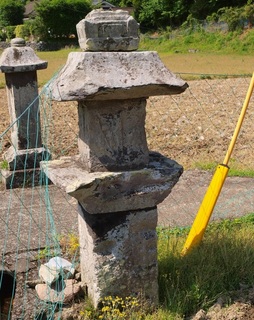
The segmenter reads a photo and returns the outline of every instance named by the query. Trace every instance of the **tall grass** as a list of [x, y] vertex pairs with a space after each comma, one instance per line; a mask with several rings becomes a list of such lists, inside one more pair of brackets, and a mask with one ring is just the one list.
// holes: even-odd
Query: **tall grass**
[[189, 51], [194, 49], [199, 52], [227, 54], [252, 54], [254, 49], [254, 30], [250, 29], [242, 33], [236, 32], [207, 32], [203, 30], [190, 33], [183, 30], [178, 30], [172, 33], [162, 34], [159, 36], [153, 37], [146, 35], [142, 36], [142, 40], [140, 45], [140, 49], [145, 50], [151, 50], [155, 47], [158, 52], [177, 53], [188, 53]]
[[254, 259], [254, 214], [247, 215], [249, 216], [234, 220], [226, 220], [222, 222], [210, 224], [205, 235], [202, 245], [194, 249], [187, 256], [181, 256], [181, 252], [188, 230], [176, 228], [177, 229], [159, 229], [159, 280], [160, 300], [165, 310], [182, 318], [193, 314], [200, 309], [206, 309], [216, 302], [219, 297], [224, 299], [225, 304], [229, 303], [233, 300], [237, 290], [252, 287], [254, 283], [253, 263]]

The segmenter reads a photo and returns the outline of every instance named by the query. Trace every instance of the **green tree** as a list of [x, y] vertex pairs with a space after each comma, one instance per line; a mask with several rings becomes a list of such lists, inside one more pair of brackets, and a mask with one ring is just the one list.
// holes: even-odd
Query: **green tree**
[[23, 23], [23, 16], [25, 8], [24, 6], [24, 2], [21, 0], [0, 0], [0, 27], [15, 26]]
[[243, 15], [243, 10], [242, 8], [234, 7], [226, 7], [218, 10], [218, 13], [220, 17], [220, 20], [226, 22], [228, 25], [228, 29], [229, 31], [233, 31], [242, 30], [244, 26]]
[[91, 2], [88, 0], [41, 0], [41, 2], [37, 4], [36, 9], [37, 14], [38, 18], [48, 31], [49, 36], [54, 37], [66, 37], [72, 34], [76, 34], [76, 24], [86, 16], [89, 11], [91, 11]]
[[165, 29], [167, 26], [176, 27], [181, 25], [186, 19], [189, 13], [189, 9], [190, 1], [184, 0], [177, 0], [173, 1], [163, 0], [148, 0], [142, 1], [138, 0], [134, 0], [133, 4], [135, 12], [135, 17], [140, 24], [141, 24], [141, 28], [151, 28], [156, 29], [161, 28]]
[[252, 4], [252, 1], [248, 1], [248, 2], [245, 7], [244, 5], [243, 12], [243, 16], [248, 22], [248, 27], [251, 28], [254, 26], [254, 4]]
[[190, 12], [193, 16], [195, 18], [201, 20], [206, 19], [206, 17], [211, 15], [216, 12], [220, 9], [226, 7], [240, 7], [245, 5], [247, 1], [245, 0], [206, 0], [208, 1], [200, 0], [192, 0], [191, 3], [190, 8]]

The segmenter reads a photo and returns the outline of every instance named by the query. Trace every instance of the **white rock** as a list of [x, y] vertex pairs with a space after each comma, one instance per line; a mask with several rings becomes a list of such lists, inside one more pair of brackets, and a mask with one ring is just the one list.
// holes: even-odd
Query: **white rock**
[[58, 279], [60, 274], [59, 275], [59, 270], [51, 268], [45, 265], [41, 265], [39, 269], [39, 276], [41, 280], [47, 284], [51, 285], [54, 282]]
[[53, 270], [57, 270], [61, 273], [62, 272], [64, 272], [65, 275], [69, 275], [68, 278], [72, 278], [74, 276], [75, 270], [72, 263], [65, 259], [60, 257], [53, 257], [44, 265]]
[[80, 291], [81, 287], [79, 283], [78, 283], [74, 280], [70, 280], [58, 281], [54, 283], [51, 287], [49, 285], [45, 284], [37, 284], [35, 288], [35, 289], [40, 300], [42, 300], [46, 302], [57, 303], [66, 303], [72, 300], [76, 294]]

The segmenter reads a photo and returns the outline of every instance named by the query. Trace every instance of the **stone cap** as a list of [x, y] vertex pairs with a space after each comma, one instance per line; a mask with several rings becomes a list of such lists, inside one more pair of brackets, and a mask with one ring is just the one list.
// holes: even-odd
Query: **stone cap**
[[39, 59], [32, 48], [25, 46], [25, 40], [21, 38], [16, 38], [11, 40], [11, 47], [5, 49], [0, 57], [0, 69], [2, 73], [24, 72], [38, 70], [47, 68], [48, 62]]
[[168, 70], [162, 62], [156, 52], [151, 51], [145, 52], [137, 51], [135, 52], [73, 52], [69, 54], [66, 65], [60, 72], [56, 79], [51, 83], [52, 97], [53, 100], [63, 101], [74, 100], [78, 101], [83, 100], [102, 100], [123, 99], [146, 98], [150, 96], [179, 94], [186, 90], [188, 84]]
[[82, 20], [76, 26], [81, 49], [85, 51], [132, 51], [137, 49], [139, 44], [139, 34], [138, 36], [139, 25], [136, 21], [127, 11], [121, 10], [111, 11], [93, 10]]

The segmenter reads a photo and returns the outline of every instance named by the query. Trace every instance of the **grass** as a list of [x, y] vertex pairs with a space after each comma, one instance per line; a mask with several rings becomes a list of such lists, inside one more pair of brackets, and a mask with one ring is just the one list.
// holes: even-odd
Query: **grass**
[[212, 223], [208, 226], [203, 243], [187, 255], [182, 257], [180, 253], [187, 235], [188, 229], [163, 229], [159, 230], [159, 280], [160, 300], [165, 311], [165, 309], [181, 318], [192, 315], [200, 309], [207, 310], [219, 297], [223, 297], [225, 304], [229, 303], [233, 300], [235, 292], [243, 288], [251, 288], [254, 284], [253, 264], [254, 258], [254, 213], [238, 219]]
[[[235, 176], [241, 177], [245, 177], [254, 178], [254, 171], [253, 169], [243, 168], [232, 160], [229, 166], [229, 170], [228, 175], [230, 177], [237, 177]], [[194, 166], [194, 168], [196, 168], [202, 170], [211, 171], [215, 171], [216, 168], [218, 164], [215, 162], [196, 162]]]
[[4, 160], [0, 162], [0, 169], [3, 170], [8, 170], [9, 169], [9, 165], [7, 160]]
[[184, 53], [178, 54], [160, 53], [160, 57], [164, 64], [171, 70], [175, 73], [179, 73], [182, 78], [186, 80], [191, 80], [199, 78], [201, 79], [208, 78], [212, 78], [227, 77], [227, 75], [251, 75], [252, 71], [252, 66], [254, 62], [254, 57], [250, 55], [246, 56], [231, 54], [226, 55], [222, 54], [210, 53]]
[[212, 32], [206, 32], [203, 30], [198, 30], [194, 32], [179, 29], [167, 34], [165, 33], [155, 37], [143, 36], [140, 48], [146, 50], [151, 50], [155, 47], [158, 52], [182, 53], [197, 52], [223, 54], [251, 55], [254, 48], [254, 30], [252, 29], [245, 30], [241, 33], [237, 32], [222, 32], [218, 31]]

